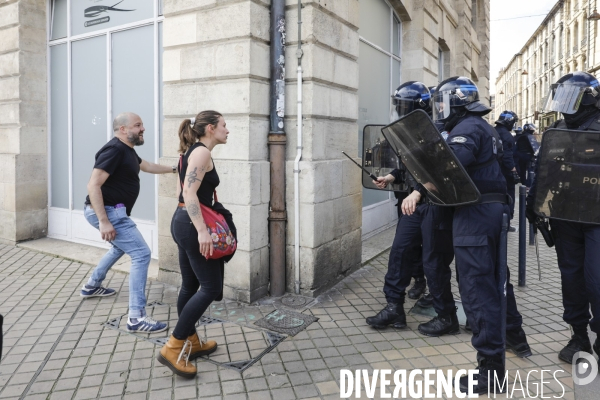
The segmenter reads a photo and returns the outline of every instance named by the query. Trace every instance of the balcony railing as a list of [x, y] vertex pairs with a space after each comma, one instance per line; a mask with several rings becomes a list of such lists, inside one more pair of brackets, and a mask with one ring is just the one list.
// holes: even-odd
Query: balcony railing
[[587, 43], [587, 37], [584, 37], [581, 41], [581, 47], [585, 46]]
[[567, 47], [566, 53], [565, 51], [565, 56], [568, 57], [570, 56], [570, 51]]
[[578, 45], [574, 45], [573, 48], [573, 54], [577, 53], [578, 49]]

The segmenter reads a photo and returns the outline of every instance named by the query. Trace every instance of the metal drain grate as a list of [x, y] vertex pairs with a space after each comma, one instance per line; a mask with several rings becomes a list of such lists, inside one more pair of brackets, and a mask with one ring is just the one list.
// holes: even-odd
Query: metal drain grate
[[[217, 351], [211, 355], [198, 358], [197, 361], [204, 361], [240, 372], [240, 373], [247, 369], [272, 350], [287, 337], [281, 334], [240, 325], [230, 321], [210, 316], [202, 316], [196, 325], [199, 336], [218, 341]], [[162, 347], [168, 340], [169, 336], [157, 337], [150, 337], [155, 335], [127, 332], [124, 324], [121, 328], [121, 323], [126, 324], [127, 314], [111, 319], [102, 324], [103, 326], [154, 344]], [[171, 310], [170, 305], [157, 302], [153, 302], [148, 305], [152, 307], [152, 314], [159, 313], [165, 316], [162, 320], [168, 320]], [[159, 309], [155, 306], [166, 306]], [[163, 331], [163, 335], [168, 334]]]
[[263, 318], [255, 322], [257, 326], [277, 332], [293, 336], [305, 329], [312, 323], [319, 320], [316, 317], [287, 310], [275, 310]]
[[208, 325], [216, 323], [223, 323], [228, 322], [228, 321], [213, 317], [203, 315], [200, 319], [196, 324], [196, 326]]

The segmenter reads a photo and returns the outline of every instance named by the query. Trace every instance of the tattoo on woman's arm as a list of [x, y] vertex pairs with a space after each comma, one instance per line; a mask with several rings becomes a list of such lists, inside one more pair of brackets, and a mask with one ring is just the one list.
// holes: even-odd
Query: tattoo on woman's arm
[[[193, 171], [188, 174], [187, 173], [188, 181], [188, 188], [190, 188], [195, 181], [201, 182], [203, 181], [196, 176], [198, 176], [197, 167], [195, 167]], [[204, 166], [200, 169], [200, 173], [204, 172], [205, 170]]]
[[193, 218], [197, 217], [200, 213], [200, 209], [198, 205], [199, 204], [191, 204], [187, 206], [187, 210], [190, 217]]

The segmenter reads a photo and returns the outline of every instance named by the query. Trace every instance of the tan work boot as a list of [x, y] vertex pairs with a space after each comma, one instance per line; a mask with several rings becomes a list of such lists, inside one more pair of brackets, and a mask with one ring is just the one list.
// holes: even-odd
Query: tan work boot
[[189, 359], [192, 360], [204, 355], [208, 355], [216, 351], [217, 347], [217, 343], [214, 341], [201, 341], [197, 333], [195, 333], [187, 338], [188, 341], [191, 341], [192, 345], [190, 354]]
[[157, 357], [158, 361], [172, 370], [176, 374], [185, 378], [189, 378], [190, 379], [195, 377], [197, 373], [197, 369], [195, 365], [189, 361], [190, 352], [192, 347], [191, 341], [187, 340], [177, 340], [174, 336], [170, 336], [169, 340], [161, 349]]

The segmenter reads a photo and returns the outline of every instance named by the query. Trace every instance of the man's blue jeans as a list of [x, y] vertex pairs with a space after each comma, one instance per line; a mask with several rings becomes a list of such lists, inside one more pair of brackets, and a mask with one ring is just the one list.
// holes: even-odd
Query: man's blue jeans
[[[145, 289], [149, 265], [151, 258], [151, 251], [133, 221], [127, 216], [125, 207], [117, 208], [110, 206], [105, 207], [107, 216], [116, 231], [116, 237], [111, 243], [112, 247], [100, 261], [92, 273], [87, 285], [97, 287], [101, 285], [111, 267], [126, 253], [131, 257], [131, 265], [129, 279], [129, 318], [143, 318], [147, 315], [145, 310], [146, 302]], [[98, 230], [99, 228], [99, 221], [93, 209], [86, 205], [84, 215], [87, 221]]]

